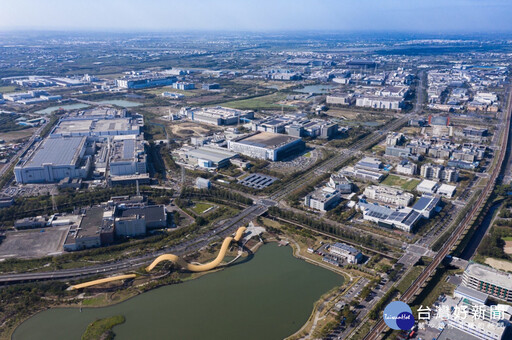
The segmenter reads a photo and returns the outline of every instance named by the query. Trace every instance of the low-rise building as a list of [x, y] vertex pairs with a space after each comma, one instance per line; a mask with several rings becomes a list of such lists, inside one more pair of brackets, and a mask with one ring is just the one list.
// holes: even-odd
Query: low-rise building
[[201, 189], [210, 189], [211, 185], [211, 184], [210, 180], [205, 178], [199, 177], [197, 178], [196, 179], [195, 184], [196, 188]]
[[337, 190], [342, 194], [348, 194], [352, 192], [353, 188], [353, 183], [345, 176], [341, 174], [332, 174], [327, 185], [328, 186], [333, 189]]
[[453, 185], [443, 184], [438, 188], [437, 193], [437, 194], [450, 198], [452, 198], [455, 194], [456, 188], [457, 187]]
[[385, 186], [381, 186], [371, 185], [364, 190], [364, 194], [368, 199], [375, 200], [379, 201], [383, 203], [406, 207], [413, 201], [414, 195], [401, 190]]
[[278, 161], [290, 155], [304, 150], [305, 145], [301, 138], [266, 132], [259, 132], [252, 134], [233, 139], [228, 141], [228, 149], [235, 152], [254, 158], [272, 161]]
[[433, 216], [437, 208], [441, 201], [438, 197], [431, 195], [427, 194], [423, 194], [418, 200], [412, 207], [412, 209], [416, 211], [426, 218], [429, 219]]
[[387, 207], [360, 201], [358, 204], [359, 208], [363, 211], [363, 219], [376, 223], [384, 227], [391, 228], [395, 227], [404, 231], [411, 232], [422, 216], [416, 211], [410, 208], [396, 209], [392, 209]]
[[416, 188], [416, 189], [418, 192], [427, 193], [431, 193], [429, 194], [435, 193], [439, 186], [439, 185], [437, 182], [429, 180], [423, 180]]
[[334, 256], [338, 258], [342, 259], [349, 263], [357, 264], [361, 262], [363, 258], [363, 254], [353, 247], [343, 243], [335, 243], [329, 246], [329, 253]]
[[307, 207], [325, 212], [337, 206], [341, 202], [341, 198], [338, 191], [334, 189], [327, 187], [322, 187], [307, 195], [304, 199], [304, 205]]

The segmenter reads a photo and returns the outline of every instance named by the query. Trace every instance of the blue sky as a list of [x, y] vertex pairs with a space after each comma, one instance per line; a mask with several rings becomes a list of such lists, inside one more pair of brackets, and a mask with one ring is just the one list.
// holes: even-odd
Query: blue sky
[[471, 32], [512, 32], [512, 1], [508, 0], [256, 0], [183, 0], [179, 1], [171, 0], [2, 0], [0, 11], [0, 30], [33, 29], [63, 30], [67, 29], [105, 31], [116, 30], [127, 31], [217, 30], [240, 31], [319, 30], [348, 31], [390, 31], [444, 33]]

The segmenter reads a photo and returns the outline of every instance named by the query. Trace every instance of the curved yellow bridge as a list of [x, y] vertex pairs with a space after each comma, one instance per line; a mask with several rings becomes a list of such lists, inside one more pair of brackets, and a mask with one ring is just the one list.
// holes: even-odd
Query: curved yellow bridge
[[[225, 256], [230, 244], [234, 239], [237, 243], [241, 238], [247, 227], [240, 227], [236, 232], [234, 237], [226, 237], [223, 242], [220, 250], [216, 258], [212, 261], [208, 263], [200, 265], [187, 263], [184, 259], [172, 254], [165, 254], [158, 257], [145, 269], [148, 273], [155, 268], [160, 262], [166, 261], [170, 261], [180, 266], [180, 267], [193, 272], [204, 272], [216, 268], [221, 263]], [[85, 288], [114, 281], [135, 278], [137, 274], [128, 274], [126, 275], [122, 275], [101, 279], [91, 281], [80, 284], [74, 285], [70, 287], [71, 290]]]

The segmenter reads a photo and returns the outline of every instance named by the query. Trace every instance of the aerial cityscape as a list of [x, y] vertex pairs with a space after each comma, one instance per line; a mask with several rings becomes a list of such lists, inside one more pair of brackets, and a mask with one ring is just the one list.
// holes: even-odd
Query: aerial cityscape
[[88, 2], [8, 0], [0, 14], [0, 339], [197, 339], [512, 340], [512, 160], [511, 156], [512, 76], [512, 5], [504, 1], [359, 1], [198, 1], [194, 2], [114, 0]]

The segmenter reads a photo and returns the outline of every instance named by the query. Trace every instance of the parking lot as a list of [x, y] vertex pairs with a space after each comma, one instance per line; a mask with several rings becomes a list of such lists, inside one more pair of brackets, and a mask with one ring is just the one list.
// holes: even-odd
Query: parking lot
[[70, 226], [61, 226], [59, 227], [55, 227], [40, 229], [34, 229], [21, 231], [9, 232], [6, 233], [6, 237], [0, 245], [0, 259], [17, 258], [34, 258], [58, 254], [63, 251], [63, 244]]

